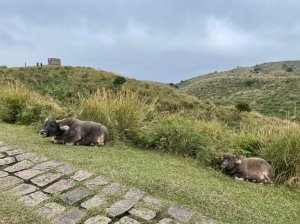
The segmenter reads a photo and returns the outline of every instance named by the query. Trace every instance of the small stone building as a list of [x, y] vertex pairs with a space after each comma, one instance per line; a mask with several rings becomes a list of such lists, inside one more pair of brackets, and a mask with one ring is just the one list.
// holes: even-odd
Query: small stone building
[[54, 65], [61, 66], [61, 59], [57, 58], [48, 58], [48, 65]]

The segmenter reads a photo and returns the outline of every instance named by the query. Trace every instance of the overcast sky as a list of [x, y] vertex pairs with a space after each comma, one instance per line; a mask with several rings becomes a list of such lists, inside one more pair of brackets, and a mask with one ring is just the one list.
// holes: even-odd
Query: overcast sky
[[137, 79], [176, 83], [189, 78], [215, 71], [229, 70], [238, 66], [248, 66], [272, 61], [291, 60], [300, 60], [300, 1], [296, 0], [150, 0], [0, 0], [0, 65], [13, 66], [23, 66], [25, 62], [30, 65], [34, 65], [37, 61], [46, 64], [48, 56], [61, 58], [64, 65], [79, 66], [88, 66], [114, 72], [128, 77], [132, 77]]

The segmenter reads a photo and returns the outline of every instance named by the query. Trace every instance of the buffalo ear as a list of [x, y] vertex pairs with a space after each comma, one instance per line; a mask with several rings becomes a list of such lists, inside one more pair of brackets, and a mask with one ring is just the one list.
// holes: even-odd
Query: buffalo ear
[[48, 117], [47, 117], [44, 122], [46, 122], [50, 119]]
[[63, 125], [65, 126], [59, 126], [60, 130], [64, 131], [68, 131], [70, 127], [67, 125]]
[[242, 164], [242, 163], [241, 159], [238, 159], [234, 162], [237, 164]]

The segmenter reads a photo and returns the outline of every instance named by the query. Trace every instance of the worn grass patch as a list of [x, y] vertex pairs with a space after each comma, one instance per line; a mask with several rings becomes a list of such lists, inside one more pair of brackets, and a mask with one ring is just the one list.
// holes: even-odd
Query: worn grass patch
[[[173, 156], [166, 154], [138, 149], [121, 144], [109, 145], [101, 148], [89, 147], [54, 145], [50, 143], [50, 139], [41, 138], [33, 127], [12, 125], [0, 123], [0, 140], [5, 141], [9, 143], [20, 147], [26, 150], [46, 155], [50, 158], [71, 163], [83, 169], [89, 170], [98, 174], [106, 175], [115, 180], [119, 180], [129, 186], [134, 186], [140, 188], [148, 193], [166, 200], [177, 202], [188, 208], [198, 211], [201, 214], [213, 219], [226, 223], [295, 223], [299, 222], [300, 198], [300, 194], [296, 192], [291, 191], [286, 187], [282, 187], [271, 185], [260, 185], [236, 181], [222, 174], [221, 172], [202, 167], [196, 164], [195, 160]], [[3, 207], [0, 207], [0, 214], [4, 213]]]

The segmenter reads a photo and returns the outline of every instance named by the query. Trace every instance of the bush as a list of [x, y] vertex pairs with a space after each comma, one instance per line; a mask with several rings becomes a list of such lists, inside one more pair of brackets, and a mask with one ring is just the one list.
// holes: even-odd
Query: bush
[[262, 145], [260, 141], [254, 136], [249, 134], [240, 134], [235, 137], [233, 141], [235, 142], [233, 144], [234, 152], [240, 155], [247, 156], [257, 156], [262, 147]]
[[239, 113], [243, 111], [250, 112], [251, 110], [251, 108], [249, 104], [245, 102], [238, 102], [235, 106], [235, 107]]
[[100, 123], [106, 126], [108, 129], [111, 140], [116, 140], [120, 139], [134, 141], [136, 140], [139, 130], [143, 127], [145, 122], [150, 121], [155, 111], [155, 101], [149, 104], [147, 104], [145, 100], [141, 99], [136, 93], [130, 92], [126, 90], [120, 90], [115, 93], [111, 91], [103, 89], [104, 90], [98, 90], [88, 98], [82, 98], [80, 104], [80, 108], [81, 110], [77, 113], [79, 118], [84, 119], [92, 120]]
[[113, 85], [119, 87], [126, 82], [126, 79], [125, 78], [121, 76], [118, 76], [114, 79], [113, 84]]
[[282, 133], [276, 137], [274, 136], [273, 142], [267, 147], [262, 150], [261, 153], [262, 157], [271, 162], [271, 163], [275, 169], [277, 178], [277, 182], [284, 182], [294, 177], [300, 177], [300, 128], [291, 128], [286, 130]]
[[50, 116], [61, 117], [65, 114], [65, 110], [58, 106], [53, 100], [48, 98], [47, 100], [35, 92], [29, 89], [23, 85], [17, 82], [13, 83], [6, 83], [0, 85], [1, 90], [0, 97], [0, 120], [10, 123], [14, 123], [27, 124], [39, 121], [50, 115]]
[[192, 120], [176, 115], [165, 115], [153, 122], [150, 125], [143, 129], [141, 140], [144, 144], [144, 146], [150, 149], [155, 149], [178, 155], [190, 156], [206, 162], [211, 163], [220, 155], [227, 150], [227, 146], [226, 139], [228, 139], [228, 132], [220, 125], [216, 123]]

